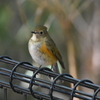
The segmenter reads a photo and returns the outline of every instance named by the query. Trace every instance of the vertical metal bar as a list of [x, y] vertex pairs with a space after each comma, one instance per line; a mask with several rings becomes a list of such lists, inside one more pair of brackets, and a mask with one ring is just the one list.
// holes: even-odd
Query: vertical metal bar
[[27, 94], [24, 94], [24, 100], [27, 100]]
[[4, 88], [4, 100], [7, 100], [7, 88]]

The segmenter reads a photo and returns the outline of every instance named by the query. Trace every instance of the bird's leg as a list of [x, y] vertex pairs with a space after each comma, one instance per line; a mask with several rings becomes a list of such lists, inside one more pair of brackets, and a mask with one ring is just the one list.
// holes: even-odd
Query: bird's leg
[[53, 70], [53, 65], [51, 65], [51, 70]]
[[41, 64], [39, 67], [39, 70], [42, 66]]
[[[51, 69], [53, 72], [53, 67], [55, 66], [51, 65]], [[49, 78], [51, 79], [50, 75]], [[54, 76], [53, 79], [54, 81]]]

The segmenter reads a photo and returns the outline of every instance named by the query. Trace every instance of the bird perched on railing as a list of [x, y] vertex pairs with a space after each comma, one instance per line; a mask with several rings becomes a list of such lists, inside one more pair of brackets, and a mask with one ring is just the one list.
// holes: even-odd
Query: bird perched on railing
[[59, 73], [60, 73], [57, 62], [58, 60], [63, 69], [65, 69], [64, 64], [62, 60], [62, 58], [54, 42], [50, 36], [49, 35], [47, 29], [47, 27], [43, 26], [36, 26], [32, 32], [30, 33], [34, 33], [33, 34], [30, 40], [29, 41], [28, 47], [29, 51], [30, 54], [34, 61], [40, 65], [40, 67], [42, 66], [44, 67], [50, 65], [51, 65], [51, 70], [52, 68], [54, 72]]

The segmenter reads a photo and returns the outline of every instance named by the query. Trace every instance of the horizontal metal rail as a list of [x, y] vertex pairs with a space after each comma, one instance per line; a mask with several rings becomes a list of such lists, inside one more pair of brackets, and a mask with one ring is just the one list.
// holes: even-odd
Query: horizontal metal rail
[[[7, 82], [0, 80], [0, 86], [1, 90], [3, 87], [4, 91], [4, 100], [7, 100], [7, 89], [11, 89], [15, 92], [20, 94], [24, 94], [25, 100], [27, 100], [27, 95], [31, 95], [35, 98], [39, 99], [40, 100], [65, 100], [62, 98], [60, 98], [53, 94], [54, 92], [64, 94], [69, 96], [69, 100], [73, 100], [74, 97], [77, 98], [85, 100], [100, 100], [100, 96], [97, 96], [97, 95], [100, 91], [100, 86], [95, 84], [90, 80], [85, 79], [83, 80], [76, 79], [71, 76], [71, 75], [66, 73], [60, 74], [59, 74], [52, 72], [52, 70], [48, 68], [39, 68], [35, 67], [31, 64], [28, 62], [19, 62], [14, 60], [7, 56], [0, 56], [0, 62], [6, 63], [7, 65], [11, 65], [13, 66], [12, 70], [10, 67], [9, 69], [5, 68], [3, 68], [0, 64], [0, 76], [4, 76], [10, 79], [9, 80], [8, 82]], [[79, 86], [85, 87], [94, 91], [94, 93], [92, 94], [88, 93], [78, 90], [77, 89], [78, 85]], [[17, 72], [17, 69], [21, 69], [19, 68], [23, 69], [22, 68], [33, 72], [33, 75], [31, 76], [21, 73]], [[18, 85], [12, 82], [16, 80], [22, 82], [27, 83], [29, 87], [26, 88]], [[43, 79], [37, 77], [38, 74], [41, 74], [45, 76], [51, 78], [49, 79], [54, 78], [52, 79], [54, 80], [50, 81]], [[38, 86], [39, 87], [47, 90], [48, 92], [49, 93], [44, 93], [33, 88], [34, 86]], [[58, 83], [61, 79], [61, 82], [68, 82], [72, 84], [73, 84], [73, 88]]]

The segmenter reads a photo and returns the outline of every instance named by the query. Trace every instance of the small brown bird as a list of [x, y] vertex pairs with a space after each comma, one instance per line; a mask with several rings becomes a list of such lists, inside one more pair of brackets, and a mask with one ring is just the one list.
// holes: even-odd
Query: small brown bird
[[39, 64], [41, 66], [46, 66], [51, 65], [54, 72], [59, 73], [61, 72], [59, 71], [57, 62], [58, 60], [61, 65], [63, 69], [65, 69], [64, 64], [62, 60], [62, 58], [54, 42], [50, 36], [49, 35], [47, 31], [47, 27], [43, 26], [38, 26], [33, 29], [35, 30], [30, 33], [34, 33], [33, 34], [30, 40], [29, 39], [28, 49], [29, 47], [29, 52], [35, 62]]

